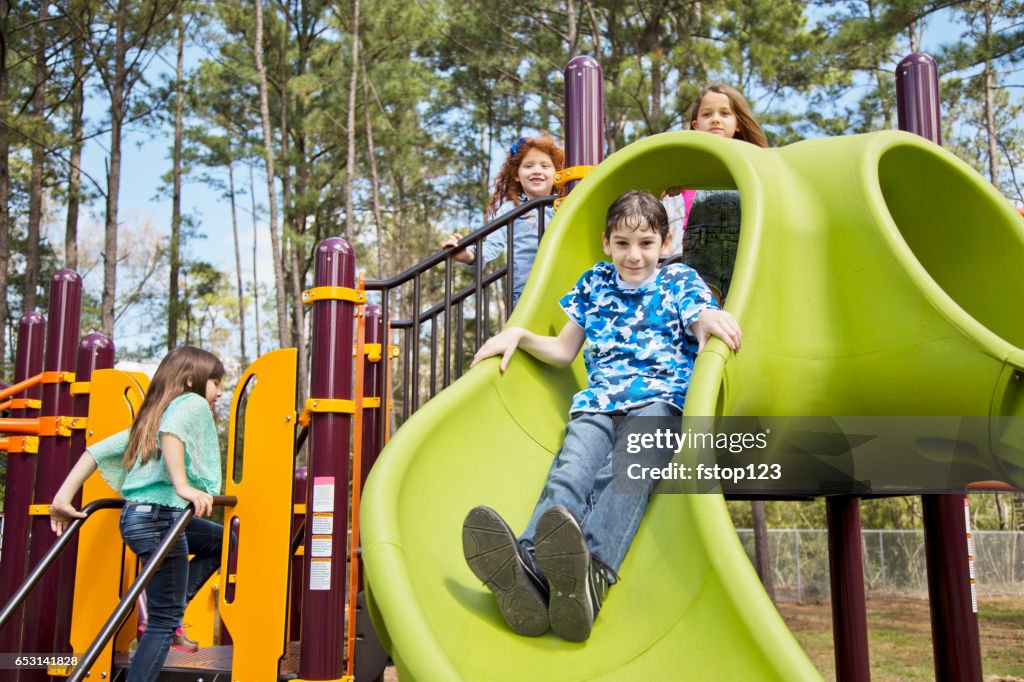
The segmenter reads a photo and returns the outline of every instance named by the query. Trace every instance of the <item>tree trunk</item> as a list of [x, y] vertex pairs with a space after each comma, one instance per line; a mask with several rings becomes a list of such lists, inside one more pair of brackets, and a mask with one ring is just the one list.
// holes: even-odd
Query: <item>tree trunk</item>
[[85, 48], [83, 42], [87, 37], [80, 34], [75, 36], [71, 46], [72, 54], [72, 69], [74, 81], [70, 98], [71, 114], [71, 143], [68, 178], [68, 199], [65, 236], [65, 266], [75, 271], [78, 267], [77, 232], [81, 194], [81, 168], [84, 121], [83, 117], [84, 103], [84, 87], [85, 75], [84, 66]]
[[[488, 107], [487, 123], [480, 128], [480, 148], [478, 178], [483, 192], [483, 196], [488, 196], [490, 187], [489, 170], [490, 162], [490, 158], [488, 142], [488, 133], [491, 132], [491, 120], [490, 107]], [[486, 212], [481, 213], [481, 219], [486, 221]], [[493, 131], [490, 137], [493, 141]]]
[[383, 279], [385, 275], [384, 240], [384, 232], [380, 202], [378, 169], [376, 163], [368, 80], [366, 69], [365, 60], [361, 60], [361, 66], [363, 85], [364, 111], [367, 142], [367, 152], [370, 168], [372, 193], [371, 200], [376, 234], [377, 248], [377, 279]]
[[593, 47], [594, 54], [599, 60], [601, 57], [601, 41], [600, 36], [601, 34], [600, 25], [593, 8], [591, 0], [584, 0], [591, 23]]
[[167, 345], [169, 351], [177, 346], [177, 332], [179, 312], [179, 276], [181, 265], [181, 172], [184, 100], [184, 74], [183, 63], [185, 34], [183, 20], [179, 12], [177, 17], [178, 31], [174, 125], [174, 137], [172, 157], [172, 176], [173, 180], [171, 234], [170, 233], [168, 312]]
[[987, 139], [989, 168], [990, 182], [999, 189], [999, 160], [997, 144], [997, 132], [995, 122], [995, 98], [994, 77], [992, 61], [992, 23], [991, 4], [990, 0], [985, 0], [983, 7], [985, 27], [985, 42], [986, 54], [984, 70], [985, 104], [985, 123]]
[[[292, 308], [291, 343], [297, 350], [297, 392], [300, 403], [305, 399], [308, 373], [308, 354], [305, 341], [305, 313], [302, 298], [302, 273], [301, 234], [304, 227], [293, 198], [290, 166], [292, 155], [290, 144], [292, 131], [289, 123], [288, 72], [288, 50], [289, 31], [283, 30], [281, 36], [279, 68], [281, 156], [285, 168], [282, 175], [283, 238], [282, 265], [292, 293]], [[292, 24], [288, 3], [282, 3], [285, 28]], [[302, 187], [297, 194], [302, 196]]]
[[662, 132], [659, 122], [662, 114], [661, 105], [661, 100], [663, 89], [663, 78], [662, 63], [663, 55], [660, 48], [655, 48], [652, 52], [651, 77], [651, 116], [649, 133], [654, 134]]
[[345, 236], [350, 242], [355, 238], [354, 213], [355, 143], [355, 119], [356, 97], [359, 69], [359, 0], [353, 0], [352, 48], [351, 53], [352, 65], [348, 98], [347, 139], [348, 143], [346, 189], [346, 219]]
[[[9, 213], [10, 178], [9, 169], [9, 127], [0, 126], [0, 291], [7, 291], [9, 264], [10, 260], [9, 245], [10, 230]], [[8, 23], [11, 7], [8, 0], [0, 0], [0, 116], [6, 118], [10, 115], [8, 101], [9, 87], [7, 65], [9, 28]], [[0, 296], [0, 370], [6, 367], [6, 352], [8, 305], [6, 296]]]
[[240, 333], [240, 350], [242, 358], [242, 366], [248, 366], [246, 347], [246, 334], [245, 313], [244, 294], [241, 265], [241, 256], [238, 229], [235, 189], [233, 173], [233, 162], [229, 138], [228, 145], [228, 157], [229, 189], [236, 267], [236, 276]]
[[[192, 306], [184, 306], [183, 313], [185, 319], [184, 342], [185, 345], [194, 345], [191, 334], [192, 330]], [[186, 271], [185, 276], [181, 278], [180, 282], [183, 298], [189, 301], [189, 282]]]
[[114, 76], [111, 91], [111, 132], [110, 163], [107, 182], [106, 220], [103, 258], [104, 262], [104, 274], [101, 307], [101, 322], [102, 332], [113, 339], [114, 332], [117, 260], [118, 250], [118, 208], [121, 162], [122, 128], [125, 113], [124, 92], [126, 73], [125, 61], [126, 57], [125, 37], [127, 17], [127, 0], [119, 0], [117, 9], [114, 65]]
[[44, 136], [46, 92], [48, 78], [46, 60], [46, 36], [49, 19], [47, 2], [40, 2], [39, 7], [39, 22], [36, 28], [36, 52], [34, 60], [34, 91], [32, 101], [33, 114], [39, 125], [32, 147], [25, 276], [23, 296], [23, 310], [27, 312], [36, 309], [40, 263], [39, 244], [43, 205], [43, 167], [45, 156], [42, 140]]
[[[886, 95], [887, 85], [886, 79], [889, 73], [888, 69], [879, 64], [874, 70], [877, 91], [878, 93], [878, 104], [883, 118], [881, 125], [876, 127], [887, 128], [893, 128], [895, 125], [890, 98]], [[866, 5], [868, 18], [873, 22], [877, 22], [879, 18], [876, 12], [876, 5], [874, 0], [868, 0]]]
[[[292, 203], [291, 178], [290, 166], [291, 160], [289, 119], [288, 112], [288, 84], [287, 61], [289, 32], [287, 28], [291, 23], [288, 2], [281, 3], [284, 14], [283, 24], [286, 29], [281, 32], [278, 80], [279, 97], [279, 129], [281, 150], [280, 159], [283, 166], [280, 179], [282, 186], [281, 196], [282, 230], [282, 264], [286, 280], [290, 277], [289, 266], [293, 259], [291, 253], [294, 245], [295, 223], [295, 212]], [[291, 345], [298, 348], [298, 328], [293, 309], [292, 326], [290, 330]]]
[[568, 50], [570, 59], [576, 56], [578, 39], [577, 36], [577, 21], [574, 0], [567, 0], [566, 4], [567, 18], [567, 36]]
[[274, 263], [276, 305], [279, 343], [281, 348], [288, 347], [289, 340], [285, 294], [285, 281], [279, 236], [277, 232], [278, 218], [278, 209], [275, 185], [275, 176], [267, 85], [267, 75], [263, 57], [263, 15], [262, 0], [256, 0], [256, 24], [254, 52], [259, 83], [260, 99], [260, 106], [270, 213], [269, 229], [271, 238], [272, 256]]
[[295, 238], [292, 247], [292, 262], [291, 283], [293, 294], [293, 300], [294, 334], [298, 351], [297, 366], [297, 393], [301, 404], [307, 396], [308, 358], [308, 353], [305, 340], [305, 316], [304, 305], [302, 301], [302, 259], [303, 255], [300, 246], [301, 242]]
[[757, 572], [760, 577], [765, 590], [772, 601], [775, 602], [775, 593], [769, 553], [767, 525], [764, 502], [755, 500], [751, 502], [755, 547], [755, 565]]
[[260, 357], [262, 353], [260, 320], [259, 283], [257, 278], [258, 268], [258, 241], [257, 218], [257, 207], [254, 188], [254, 166], [250, 164], [250, 186], [249, 184], [252, 214], [253, 242], [252, 256], [253, 268], [253, 277], [252, 281], [254, 305], [254, 322], [256, 345], [256, 356]]

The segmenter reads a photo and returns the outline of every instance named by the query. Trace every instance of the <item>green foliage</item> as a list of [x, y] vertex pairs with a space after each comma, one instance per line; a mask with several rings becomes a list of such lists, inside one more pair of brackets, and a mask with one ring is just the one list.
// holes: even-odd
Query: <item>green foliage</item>
[[[718, 80], [738, 86], [746, 95], [775, 146], [812, 136], [847, 134], [896, 126], [893, 68], [938, 22], [957, 21], [964, 31], [936, 54], [942, 70], [944, 133], [948, 147], [983, 173], [990, 167], [986, 94], [993, 97], [999, 188], [1023, 204], [1019, 169], [1024, 161], [1024, 114], [1016, 80], [1023, 57], [1020, 1], [947, 3], [927, 0], [580, 0], [552, 3], [524, 0], [514, 8], [487, 0], [363, 0], [356, 37], [352, 4], [310, 0], [265, 0], [264, 56], [269, 80], [270, 123], [285, 252], [283, 262], [290, 301], [292, 268], [304, 288], [311, 285], [312, 249], [325, 236], [347, 233], [368, 276], [385, 276], [403, 270], [435, 250], [440, 234], [480, 226], [495, 170], [513, 139], [543, 129], [562, 136], [563, 68], [573, 54], [593, 54], [604, 68], [606, 152], [648, 135], [686, 128], [694, 96], [703, 81]], [[237, 196], [250, 192], [248, 169], [263, 169], [263, 144], [254, 56], [254, 4], [240, 1], [127, 0], [128, 81], [134, 86], [124, 113], [139, 126], [149, 126], [156, 145], [169, 148], [168, 128], [174, 99], [175, 16], [186, 17], [185, 203], [192, 183], [205, 183], [229, 197], [227, 170], [231, 164]], [[12, 252], [25, 229], [30, 139], [45, 138], [49, 152], [45, 170], [46, 202], [56, 216], [65, 204], [72, 68], [70, 49], [77, 36], [85, 38], [87, 93], [100, 116], [89, 122], [84, 136], [106, 135], [116, 3], [66, 0], [52, 4], [49, 47], [48, 114], [44, 121], [29, 115], [28, 102], [35, 85], [32, 60], [38, 3], [16, 3], [8, 20], [9, 128], [11, 175]], [[209, 337], [203, 311], [217, 309], [217, 320], [227, 324], [234, 273], [216, 278], [192, 262], [185, 265], [190, 281], [205, 292], [180, 311], [179, 329]], [[151, 317], [164, 310], [153, 292], [135, 293], [137, 277], [126, 271], [120, 306]], [[185, 241], [224, 228], [198, 213], [185, 218]], [[61, 260], [53, 232], [43, 251], [42, 282]], [[354, 131], [348, 131], [349, 85], [354, 66], [358, 75]], [[159, 347], [159, 331], [130, 342], [141, 354]], [[910, 524], [909, 512], [896, 503], [877, 517]], [[261, 310], [262, 339], [276, 338], [274, 317]], [[86, 289], [87, 325], [94, 326], [97, 291]], [[102, 177], [84, 179], [84, 189], [95, 199], [106, 184]], [[352, 179], [354, 224], [346, 225], [346, 183]], [[15, 255], [10, 264], [14, 292], [25, 266]], [[349, 132], [355, 136], [355, 167], [347, 168]], [[251, 218], [247, 201], [239, 203], [239, 222], [248, 227]], [[255, 195], [266, 204], [265, 180], [257, 172]], [[251, 280], [242, 299], [250, 304], [259, 287]], [[994, 71], [991, 89], [981, 75], [987, 61]], [[361, 62], [352, 64], [352, 43], [359, 37]], [[13, 295], [7, 335], [19, 311]], [[376, 224], [374, 197], [379, 201], [380, 225]], [[366, 117], [374, 135], [369, 148]]]

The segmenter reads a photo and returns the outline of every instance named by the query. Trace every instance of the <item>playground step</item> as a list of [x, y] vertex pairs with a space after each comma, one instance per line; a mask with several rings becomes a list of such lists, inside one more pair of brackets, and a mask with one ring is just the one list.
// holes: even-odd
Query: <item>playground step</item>
[[[229, 645], [202, 648], [193, 654], [171, 649], [158, 682], [227, 682], [230, 678], [233, 647]], [[298, 677], [299, 642], [289, 642], [281, 666], [279, 680], [290, 680]], [[112, 682], [121, 682], [126, 679], [130, 662], [128, 654], [116, 654], [112, 674]]]

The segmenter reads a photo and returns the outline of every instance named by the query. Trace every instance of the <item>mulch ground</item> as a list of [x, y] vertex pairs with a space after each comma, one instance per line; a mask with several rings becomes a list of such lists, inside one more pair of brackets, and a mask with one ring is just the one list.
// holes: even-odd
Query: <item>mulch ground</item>
[[[867, 601], [871, 672], [873, 682], [902, 682], [906, 680], [934, 680], [929, 607], [927, 600], [897, 595], [882, 595]], [[994, 597], [983, 599], [978, 607], [984, 678], [986, 682], [1024, 682], [1024, 597]], [[784, 602], [779, 605], [779, 611], [796, 638], [826, 680], [835, 681], [830, 603], [806, 603]], [[399, 682], [393, 666], [385, 671], [383, 682]]]

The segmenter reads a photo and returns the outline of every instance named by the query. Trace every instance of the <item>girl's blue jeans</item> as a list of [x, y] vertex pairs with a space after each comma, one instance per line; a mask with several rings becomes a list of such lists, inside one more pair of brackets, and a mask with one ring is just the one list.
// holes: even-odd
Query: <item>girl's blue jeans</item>
[[[646, 510], [650, 491], [643, 493], [615, 493], [612, 488], [613, 467], [612, 454], [614, 450], [625, 451], [624, 437], [629, 431], [629, 421], [644, 417], [678, 417], [682, 414], [675, 406], [661, 402], [654, 402], [623, 413], [579, 413], [570, 420], [562, 448], [553, 461], [537, 504], [520, 542], [531, 550], [536, 527], [542, 513], [553, 505], [561, 505], [567, 508], [579, 523], [591, 554], [614, 571], [618, 571]], [[665, 451], [663, 465], [667, 464], [674, 453]]]
[[[167, 656], [175, 631], [182, 623], [185, 606], [220, 565], [223, 527], [208, 520], [192, 518], [146, 587], [148, 623], [132, 661], [127, 682], [149, 682], [156, 680]], [[139, 558], [143, 565], [147, 564], [161, 542], [182, 512], [181, 509], [151, 503], [127, 503], [121, 514], [120, 527], [123, 541]], [[190, 553], [195, 557], [189, 562]]]

